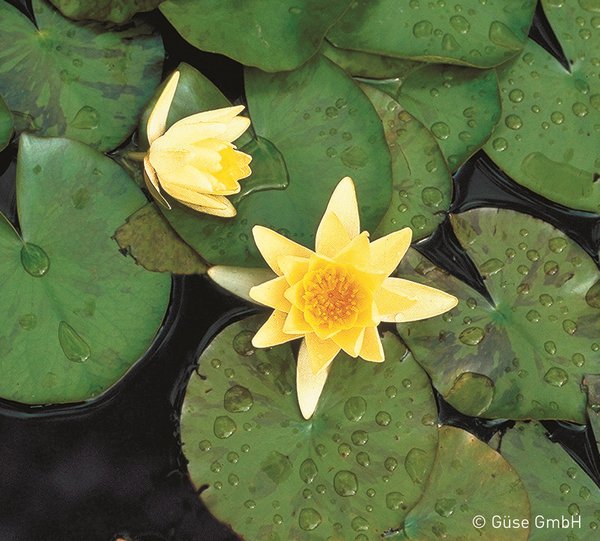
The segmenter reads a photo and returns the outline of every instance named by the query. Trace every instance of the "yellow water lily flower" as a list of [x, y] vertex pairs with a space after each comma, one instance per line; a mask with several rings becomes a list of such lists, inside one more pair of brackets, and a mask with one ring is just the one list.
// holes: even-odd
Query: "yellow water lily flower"
[[315, 251], [311, 250], [265, 227], [257, 226], [253, 228], [254, 239], [259, 250], [276, 277], [250, 289], [249, 295], [254, 300], [275, 310], [251, 341], [255, 347], [265, 348], [303, 337], [297, 365], [297, 389], [300, 408], [306, 420], [312, 416], [326, 380], [331, 362], [341, 350], [351, 356], [374, 362], [384, 362], [384, 353], [377, 328], [379, 322], [402, 322], [420, 320], [441, 314], [456, 306], [458, 300], [453, 296], [433, 288], [410, 281], [390, 276], [410, 246], [412, 235], [410, 228], [405, 228], [370, 243], [368, 232], [360, 232], [359, 215], [354, 184], [347, 176], [336, 187], [316, 233]]
[[182, 119], [166, 130], [167, 116], [174, 98], [179, 78], [179, 72], [175, 71], [168, 81], [149, 117], [147, 124], [147, 134], [150, 147], [144, 159], [144, 175], [147, 188], [158, 201], [170, 209], [169, 204], [163, 196], [161, 190], [185, 205], [197, 211], [223, 217], [235, 216], [236, 210], [226, 196], [240, 192], [239, 181], [252, 173], [249, 165], [252, 156], [237, 150], [233, 142], [248, 129], [250, 122], [248, 118], [239, 116], [245, 107], [237, 106], [202, 112]]

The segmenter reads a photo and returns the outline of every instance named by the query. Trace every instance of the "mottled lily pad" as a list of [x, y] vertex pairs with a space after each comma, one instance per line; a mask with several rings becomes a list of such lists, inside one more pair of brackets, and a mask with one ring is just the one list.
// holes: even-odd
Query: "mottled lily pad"
[[395, 0], [357, 0], [328, 34], [328, 39], [338, 47], [369, 52], [387, 56], [482, 67], [491, 67], [499, 64], [518, 53], [524, 45], [536, 5], [535, 0], [489, 0], [485, 2], [478, 0], [463, 0], [452, 9], [444, 2], [417, 0], [402, 2]]
[[159, 5], [162, 0], [95, 0], [91, 2], [88, 0], [50, 0], [64, 15], [72, 19], [81, 20], [85, 20], [90, 19], [100, 21], [108, 21], [116, 23], [122, 23], [126, 22], [137, 13], [149, 11], [155, 9]]
[[0, 92], [14, 116], [16, 129], [48, 136], [64, 136], [81, 141], [104, 151], [115, 148], [134, 130], [143, 107], [159, 82], [164, 51], [160, 37], [146, 24], [136, 23], [122, 29], [109, 30], [98, 23], [79, 24], [65, 18], [54, 8], [41, 0], [33, 0], [35, 24], [14, 7], [4, 1], [0, 1], [0, 18], [4, 27], [0, 35]]
[[360, 86], [372, 102], [382, 120], [392, 160], [393, 192], [388, 209], [375, 232], [375, 236], [380, 237], [405, 227], [411, 227], [413, 231], [413, 240], [419, 240], [431, 234], [443, 220], [450, 205], [452, 194], [452, 181], [447, 167], [439, 147], [431, 134], [422, 124], [408, 113], [389, 95], [367, 84]]
[[498, 68], [503, 108], [503, 117], [485, 149], [491, 159], [518, 183], [546, 198], [572, 208], [600, 213], [600, 159], [597, 152], [597, 143], [600, 132], [600, 94], [598, 52], [600, 45], [600, 14], [597, 3], [583, 0], [577, 2], [543, 2], [544, 9], [569, 62], [569, 71], [534, 41], [530, 41], [518, 58]]
[[512, 529], [508, 528], [498, 529], [493, 526], [492, 516], [496, 514], [527, 518], [530, 514], [530, 507], [526, 491], [517, 473], [503, 457], [468, 432], [456, 428], [444, 426], [440, 430], [439, 445], [434, 465], [422, 498], [406, 517], [400, 538], [418, 541], [436, 541], [440, 539], [471, 541], [486, 539], [497, 541], [527, 541], [530, 528]]
[[296, 68], [308, 60], [318, 49], [326, 32], [348, 8], [351, 0], [301, 0], [244, 0], [167, 0], [160, 5], [160, 9], [185, 40], [199, 49], [226, 55], [245, 65], [254, 66], [269, 72], [289, 70]]
[[[257, 223], [276, 230], [307, 246], [313, 246], [315, 233], [332, 191], [342, 177], [352, 176], [357, 188], [363, 228], [373, 231], [388, 205], [391, 188], [390, 156], [381, 122], [368, 99], [353, 80], [334, 64], [323, 57], [317, 57], [296, 71], [275, 74], [249, 69], [246, 74], [246, 94], [255, 137], [240, 148], [253, 156], [253, 176], [241, 181], [242, 193], [232, 198], [238, 213], [234, 219], [223, 219], [201, 214], [177, 205], [171, 211], [165, 210], [165, 215], [179, 235], [211, 264], [257, 267], [266, 265], [252, 242], [251, 228]], [[211, 85], [207, 80], [199, 94], [215, 95]]]
[[[500, 451], [504, 457], [519, 474], [528, 493], [531, 504], [531, 532], [530, 541], [585, 541], [595, 538], [595, 533], [600, 526], [600, 512], [598, 506], [600, 499], [600, 489], [558, 443], [553, 443], [548, 439], [542, 426], [536, 423], [517, 423], [514, 428], [507, 431], [502, 437]], [[527, 518], [526, 514], [520, 510], [511, 514], [511, 518]], [[505, 511], [501, 507], [503, 516]]]
[[11, 139], [13, 134], [13, 121], [12, 116], [4, 101], [0, 95], [0, 151], [4, 149], [7, 146]]
[[20, 236], [0, 214], [0, 278], [4, 308], [0, 316], [0, 396], [6, 399], [31, 404], [75, 402], [95, 397], [118, 381], [149, 347], [162, 321], [170, 295], [170, 276], [146, 272], [120, 253], [111, 236], [128, 215], [145, 203], [144, 197], [125, 172], [108, 158], [81, 143], [64, 139], [43, 139], [25, 135], [21, 136], [17, 170], [17, 199]]
[[207, 268], [200, 256], [179, 237], [162, 214], [153, 203], [149, 203], [131, 215], [123, 225], [115, 232], [114, 237], [123, 252], [131, 256], [136, 262], [147, 270], [161, 272], [169, 272], [177, 274], [202, 274], [206, 272]]
[[400, 273], [409, 275], [455, 295], [460, 301], [457, 307], [445, 315], [420, 322], [402, 324], [397, 327], [417, 359], [432, 377], [435, 386], [452, 405], [464, 413], [488, 418], [539, 419], [561, 419], [584, 422], [586, 397], [580, 386], [585, 373], [599, 371], [598, 329], [600, 324], [600, 310], [590, 293], [596, 290], [600, 274], [595, 263], [579, 246], [549, 224], [526, 215], [507, 210], [476, 209], [451, 217], [452, 225], [458, 239], [483, 277], [490, 301], [454, 277], [443, 272], [417, 253], [410, 253], [400, 266]]
[[246, 539], [317, 541], [379, 538], [382, 533], [399, 524], [408, 510], [419, 498], [434, 458], [437, 441], [436, 406], [427, 376], [413, 360], [402, 343], [390, 333], [384, 337], [385, 363], [370, 363], [340, 355], [335, 361], [314, 416], [308, 421], [301, 417], [295, 390], [295, 361], [289, 343], [266, 350], [253, 350], [250, 340], [265, 318], [259, 316], [235, 323], [222, 331], [201, 356], [198, 371], [189, 383], [182, 411], [181, 434], [190, 475], [196, 487], [209, 486], [199, 495], [211, 512]]

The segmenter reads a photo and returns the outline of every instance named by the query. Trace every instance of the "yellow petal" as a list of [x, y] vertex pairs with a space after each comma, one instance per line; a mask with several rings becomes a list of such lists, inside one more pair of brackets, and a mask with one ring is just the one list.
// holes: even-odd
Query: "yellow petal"
[[286, 318], [283, 329], [285, 333], [294, 334], [298, 334], [303, 335], [312, 332], [312, 328], [306, 321], [304, 317], [303, 312], [296, 307], [292, 306]]
[[[352, 239], [360, 233], [360, 224], [357, 199], [354, 184], [350, 177], [344, 177], [337, 185], [331, 197], [323, 218], [330, 212], [335, 213], [345, 228], [350, 239]], [[319, 226], [320, 230], [323, 220]]]
[[333, 258], [344, 248], [348, 245], [351, 240], [346, 229], [336, 214], [332, 212], [326, 212], [321, 221], [316, 234], [315, 245], [315, 251], [319, 254], [324, 256]]
[[238, 115], [246, 108], [242, 105], [236, 105], [238, 106], [233, 106], [200, 112], [181, 119], [172, 126], [195, 124], [200, 122], [205, 123], [228, 123]]
[[274, 278], [274, 274], [270, 269], [237, 267], [217, 265], [209, 268], [207, 272], [208, 276], [218, 285], [228, 291], [250, 302], [254, 302], [249, 295], [249, 291], [253, 286], [258, 285]]
[[285, 291], [290, 287], [284, 277], [277, 277], [277, 278], [253, 287], [249, 290], [249, 295], [253, 300], [257, 302], [278, 310], [289, 312], [291, 304], [284, 296]]
[[383, 282], [383, 286], [377, 289], [374, 296], [374, 300], [376, 305], [379, 321], [395, 322], [396, 314], [407, 311], [413, 307], [418, 301], [400, 293], [398, 289], [394, 290], [387, 289], [385, 286], [387, 280]]
[[352, 357], [357, 357], [362, 347], [364, 336], [365, 328], [355, 327], [347, 330], [341, 331], [331, 338], [332, 340], [343, 349], [346, 353]]
[[361, 234], [353, 238], [333, 259], [337, 262], [347, 264], [362, 270], [368, 269], [371, 258], [370, 255], [370, 245], [367, 232], [362, 232]]
[[287, 313], [275, 310], [265, 323], [257, 332], [252, 339], [252, 343], [254, 347], [261, 348], [271, 347], [283, 343], [296, 339], [298, 336], [294, 335], [290, 335], [283, 332], [283, 327]]
[[302, 414], [305, 419], [310, 419], [317, 407], [318, 401], [330, 371], [330, 365], [316, 375], [312, 371], [311, 366], [312, 364], [309, 355], [307, 345], [303, 339], [298, 353], [296, 386], [297, 390], [298, 403]]
[[415, 300], [415, 304], [388, 316], [384, 321], [402, 322], [415, 321], [424, 319], [442, 314], [456, 306], [458, 302], [457, 298], [440, 290], [411, 281], [398, 278], [387, 278], [381, 286], [392, 293]]
[[155, 170], [150, 163], [146, 155], [144, 158], [144, 176], [145, 184], [153, 198], [166, 208], [171, 209], [171, 205], [169, 203], [164, 197], [160, 191], [159, 180]]
[[363, 342], [359, 355], [363, 360], [374, 362], [384, 362], [384, 353], [381, 341], [376, 327], [367, 327], [365, 330]]
[[163, 184], [163, 189], [173, 197], [182, 203], [211, 208], [218, 210], [225, 210], [231, 207], [232, 209], [232, 204], [226, 197], [206, 194], [182, 187], [169, 184]]
[[221, 217], [231, 217], [235, 216], [237, 212], [235, 208], [225, 197], [219, 196], [211, 196], [215, 199], [220, 197], [222, 206], [218, 207], [211, 207], [199, 205], [184, 201], [179, 201], [184, 205], [198, 212], [216, 216]]
[[308, 271], [309, 267], [309, 259], [293, 256], [283, 256], [278, 259], [278, 265], [289, 284], [293, 285], [302, 280]]
[[179, 78], [179, 71], [175, 71], [168, 80], [156, 103], [149, 116], [146, 128], [148, 140], [150, 145], [165, 132], [167, 119], [170, 108], [175, 95]]
[[407, 251], [410, 245], [412, 237], [412, 233], [411, 229], [407, 227], [383, 237], [371, 243], [371, 262], [373, 268], [388, 276], [394, 271]]
[[310, 360], [311, 370], [315, 375], [328, 366], [339, 352], [341, 348], [331, 340], [321, 340], [313, 332], [305, 336], [306, 343]]
[[288, 255], [307, 258], [314, 252], [279, 234], [272, 230], [262, 226], [254, 226], [252, 230], [256, 245], [268, 265], [274, 270], [276, 274], [281, 275], [282, 273], [278, 263], [280, 257]]

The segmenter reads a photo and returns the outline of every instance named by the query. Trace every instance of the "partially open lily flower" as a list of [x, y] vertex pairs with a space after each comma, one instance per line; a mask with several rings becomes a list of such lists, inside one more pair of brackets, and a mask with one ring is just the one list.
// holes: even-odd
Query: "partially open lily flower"
[[182, 119], [166, 130], [167, 116], [176, 91], [180, 74], [176, 70], [168, 81], [149, 117], [147, 124], [147, 134], [150, 147], [144, 159], [144, 169], [146, 185], [155, 199], [168, 208], [169, 204], [162, 194], [162, 190], [183, 204], [197, 211], [223, 217], [235, 216], [236, 210], [226, 196], [240, 192], [239, 180], [247, 177], [252, 173], [249, 164], [252, 157], [238, 150], [232, 143], [249, 128], [250, 120], [239, 115], [245, 107], [237, 106], [202, 112]]
[[458, 301], [454, 296], [421, 284], [389, 276], [396, 268], [410, 245], [412, 233], [408, 227], [370, 243], [368, 232], [360, 232], [358, 207], [353, 181], [347, 176], [337, 186], [317, 230], [315, 252], [265, 227], [257, 226], [252, 231], [259, 250], [277, 277], [250, 289], [249, 295], [254, 300], [275, 310], [251, 341], [255, 347], [269, 347], [302, 337], [297, 368], [297, 389], [300, 408], [304, 418], [309, 419], [314, 412], [332, 361], [341, 349], [351, 356], [374, 362], [384, 362], [384, 354], [377, 327], [380, 322], [400, 322], [420, 320], [444, 313], [454, 307]]

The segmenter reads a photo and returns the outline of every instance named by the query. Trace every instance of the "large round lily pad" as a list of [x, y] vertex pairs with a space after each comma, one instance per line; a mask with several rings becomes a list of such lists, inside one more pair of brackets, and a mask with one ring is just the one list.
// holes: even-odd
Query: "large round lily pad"
[[341, 19], [328, 33], [328, 39], [338, 47], [364, 51], [388, 56], [483, 67], [491, 67], [499, 64], [518, 53], [524, 45], [536, 5], [536, 0], [464, 0], [452, 7], [443, 1], [412, 0], [408, 1], [386, 0], [356, 0]]
[[[237, 216], [229, 220], [201, 214], [180, 205], [163, 212], [180, 236], [210, 263], [239, 266], [265, 266], [264, 261], [251, 240], [251, 229], [257, 223], [276, 230], [307, 246], [313, 246], [315, 232], [333, 190], [342, 177], [351, 175], [357, 187], [363, 229], [374, 230], [389, 203], [391, 188], [390, 156], [380, 119], [368, 99], [354, 81], [338, 67], [324, 57], [317, 57], [296, 71], [271, 75], [253, 68], [246, 71], [246, 94], [255, 138], [240, 148], [253, 156], [252, 176], [241, 181], [242, 192], [231, 199], [237, 209]], [[201, 94], [215, 95], [207, 80]]]
[[565, 419], [584, 423], [586, 397], [580, 386], [585, 373], [598, 372], [600, 367], [598, 282], [600, 274], [595, 263], [579, 246], [549, 224], [517, 212], [494, 209], [476, 209], [451, 217], [452, 226], [459, 241], [483, 277], [490, 301], [457, 279], [443, 272], [417, 253], [409, 254], [400, 266], [400, 274], [406, 274], [455, 295], [460, 301], [457, 307], [445, 315], [420, 322], [402, 324], [397, 327], [417, 359], [432, 377], [435, 386], [452, 405], [464, 413], [488, 418], [539, 419]]
[[572, 208], [600, 213], [600, 159], [596, 148], [600, 132], [600, 92], [598, 54], [600, 42], [598, 3], [581, 0], [577, 2], [543, 2], [544, 9], [569, 62], [569, 71], [534, 41], [530, 41], [518, 58], [498, 68], [503, 110], [503, 117], [485, 149], [488, 155], [517, 182], [551, 200]]
[[133, 131], [143, 107], [152, 94], [160, 79], [164, 51], [160, 37], [147, 24], [135, 23], [123, 29], [110, 30], [97, 23], [79, 24], [65, 18], [54, 8], [41, 0], [33, 0], [35, 24], [14, 7], [0, 0], [0, 18], [2, 25], [0, 36], [0, 92], [14, 116], [17, 130], [28, 130], [39, 135], [64, 136], [84, 142], [104, 151], [115, 148]]
[[0, 151], [4, 149], [10, 141], [13, 134], [13, 121], [11, 113], [0, 95]]
[[456, 428], [444, 426], [440, 430], [439, 444], [435, 461], [422, 498], [406, 517], [400, 538], [418, 541], [436, 541], [440, 539], [467, 541], [491, 540], [496, 541], [527, 541], [530, 527], [516, 529], [494, 527], [493, 515], [504, 515], [516, 518], [530, 518], [530, 507], [528, 497], [522, 482], [514, 468], [499, 454], [467, 432]]
[[378, 539], [382, 533], [398, 525], [420, 496], [434, 459], [437, 441], [436, 406], [427, 376], [413, 360], [402, 343], [390, 333], [383, 340], [386, 359], [385, 363], [370, 363], [340, 355], [335, 361], [314, 416], [308, 421], [303, 419], [298, 406], [295, 388], [296, 363], [289, 343], [266, 350], [253, 350], [250, 340], [265, 318], [258, 316], [234, 324], [222, 331], [201, 356], [198, 371], [188, 385], [182, 411], [181, 434], [190, 475], [196, 487], [209, 486], [199, 496], [214, 515], [228, 524], [245, 539], [334, 541]]
[[[528, 493], [531, 504], [531, 519], [532, 523], [530, 541], [585, 541], [595, 538], [600, 524], [600, 489], [558, 443], [551, 442], [545, 434], [544, 428], [536, 423], [529, 424], [517, 423], [514, 428], [510, 429], [502, 436], [500, 450], [504, 457], [519, 474]], [[511, 518], [526, 518], [526, 514], [519, 510]]]
[[137, 361], [150, 345], [161, 323], [169, 298], [171, 280], [168, 276], [146, 272], [120, 253], [111, 236], [128, 215], [145, 203], [144, 197], [125, 172], [109, 159], [81, 143], [62, 139], [42, 139], [22, 134], [17, 166], [17, 203], [21, 236], [0, 214], [0, 283], [2, 287], [3, 309], [0, 315], [0, 396], [14, 401], [33, 404], [74, 402], [97, 396], [116, 382]]
[[91, 2], [88, 0], [50, 0], [65, 16], [74, 19], [81, 20], [85, 20], [89, 19], [101, 21], [108, 21], [116, 23], [124, 23], [137, 13], [153, 10], [160, 4], [161, 0], [95, 0]]
[[295, 69], [309, 59], [318, 49], [326, 32], [344, 12], [348, 7], [350, 0], [263, 0], [167, 0], [160, 5], [160, 9], [169, 21], [186, 40], [199, 49], [226, 55], [243, 64], [271, 72]]
[[380, 237], [405, 227], [411, 227], [413, 231], [413, 240], [419, 240], [431, 234], [444, 219], [451, 202], [452, 192], [452, 181], [447, 167], [439, 147], [431, 134], [424, 126], [401, 107], [399, 103], [385, 93], [370, 85], [365, 84], [360, 86], [372, 102], [382, 120], [392, 160], [393, 193], [388, 209], [375, 232], [375, 236]]

